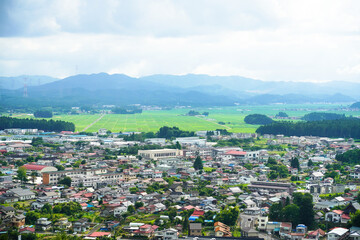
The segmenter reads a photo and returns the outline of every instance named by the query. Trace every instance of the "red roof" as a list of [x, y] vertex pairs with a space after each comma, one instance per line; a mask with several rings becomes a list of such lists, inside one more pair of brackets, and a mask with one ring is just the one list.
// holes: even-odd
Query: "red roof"
[[45, 168], [45, 167], [49, 167], [45, 165], [26, 164], [22, 166], [24, 167], [28, 170], [32, 170], [39, 171]]
[[35, 229], [30, 227], [25, 227], [21, 229], [18, 231], [20, 232], [26, 231], [35, 232]]
[[316, 230], [309, 233], [307, 234], [313, 236], [317, 236], [318, 234], [322, 236], [326, 235], [325, 234], [325, 232], [321, 229], [320, 228]]
[[335, 213], [340, 215], [344, 212], [342, 210], [332, 210], [334, 211], [331, 211]]
[[201, 216], [205, 214], [205, 212], [200, 210], [194, 210], [193, 214], [191, 215], [196, 215]]
[[95, 232], [87, 236], [92, 237], [98, 237], [107, 236], [111, 234], [110, 232]]
[[231, 150], [225, 153], [228, 155], [236, 155], [241, 156], [246, 155], [246, 152], [242, 151]]

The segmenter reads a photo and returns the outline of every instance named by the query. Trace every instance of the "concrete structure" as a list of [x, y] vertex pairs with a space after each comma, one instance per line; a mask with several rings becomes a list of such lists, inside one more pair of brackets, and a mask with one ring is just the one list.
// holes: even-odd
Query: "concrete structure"
[[287, 192], [290, 194], [292, 194], [296, 188], [290, 183], [271, 182], [267, 182], [255, 181], [257, 182], [252, 182], [250, 183], [252, 184], [248, 185], [248, 189], [253, 192], [267, 191], [270, 193]]
[[206, 139], [201, 139], [198, 137], [185, 137], [181, 138], [177, 138], [174, 140], [173, 141], [174, 145], [177, 141], [178, 142], [182, 145], [190, 145], [205, 146], [206, 144]]
[[89, 186], [95, 187], [99, 184], [104, 183], [110, 183], [108, 184], [116, 183], [120, 179], [124, 179], [124, 174], [116, 172], [110, 172], [105, 168], [99, 168], [97, 169], [77, 169], [64, 171], [50, 172], [44, 172], [42, 175], [43, 180], [43, 184], [48, 185], [54, 185], [58, 184], [59, 180], [60, 180], [66, 176], [71, 178], [73, 180], [72, 183], [73, 186], [80, 186], [81, 184], [85, 187], [91, 187]]
[[37, 172], [39, 175], [45, 172], [51, 172], [58, 171], [58, 169], [54, 167], [45, 165], [30, 164], [26, 164], [22, 166], [25, 168], [26, 168], [27, 172]]
[[164, 138], [147, 138], [149, 139], [145, 139], [145, 143], [149, 144], [164, 145], [165, 145], [166, 141], [166, 139]]
[[182, 156], [182, 150], [174, 149], [157, 149], [155, 150], [140, 150], [138, 151], [138, 155], [144, 158], [149, 159], [158, 160], [158, 159], [174, 157], [178, 157]]

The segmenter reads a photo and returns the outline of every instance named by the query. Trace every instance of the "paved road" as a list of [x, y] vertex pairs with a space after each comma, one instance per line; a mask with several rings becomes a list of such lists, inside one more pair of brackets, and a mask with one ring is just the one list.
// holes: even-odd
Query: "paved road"
[[89, 128], [102, 119], [105, 115], [106, 114], [102, 114], [101, 116], [92, 123], [83, 129], [82, 132], [84, 132]]
[[92, 227], [92, 231], [91, 229], [88, 234], [89, 235], [97, 231], [101, 228], [102, 224], [98, 223], [100, 224], [95, 225], [93, 229]]

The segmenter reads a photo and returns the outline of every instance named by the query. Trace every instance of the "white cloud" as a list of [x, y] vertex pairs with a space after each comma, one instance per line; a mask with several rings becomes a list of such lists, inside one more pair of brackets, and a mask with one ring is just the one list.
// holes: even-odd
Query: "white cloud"
[[123, 73], [133, 76], [139, 76], [162, 73], [176, 74], [197, 73], [216, 75], [239, 75], [267, 80], [318, 81], [339, 80], [358, 81], [360, 76], [359, 68], [360, 44], [360, 1], [310, 1], [264, 0], [248, 1], [226, 0], [173, 1], [169, 0], [107, 1], [67, 0], [55, 1], [37, 0], [35, 1], [8, 1], [0, 9], [0, 37], [0, 75], [42, 74], [63, 77], [77, 73], [92, 73], [96, 72]]

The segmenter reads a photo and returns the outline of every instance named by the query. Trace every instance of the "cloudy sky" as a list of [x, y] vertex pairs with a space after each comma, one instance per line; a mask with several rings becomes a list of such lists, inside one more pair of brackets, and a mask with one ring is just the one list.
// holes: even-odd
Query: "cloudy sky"
[[124, 73], [133, 76], [142, 76], [154, 74], [181, 74], [194, 73], [214, 75], [237, 75], [265, 80], [288, 81], [328, 81], [333, 80], [360, 81], [360, 0], [302, 0], [296, 1], [280, 0], [128, 0], [0, 0], [0, 76], [37, 75], [47, 75], [57, 77], [64, 77], [80, 73], [95, 73], [99, 72]]

